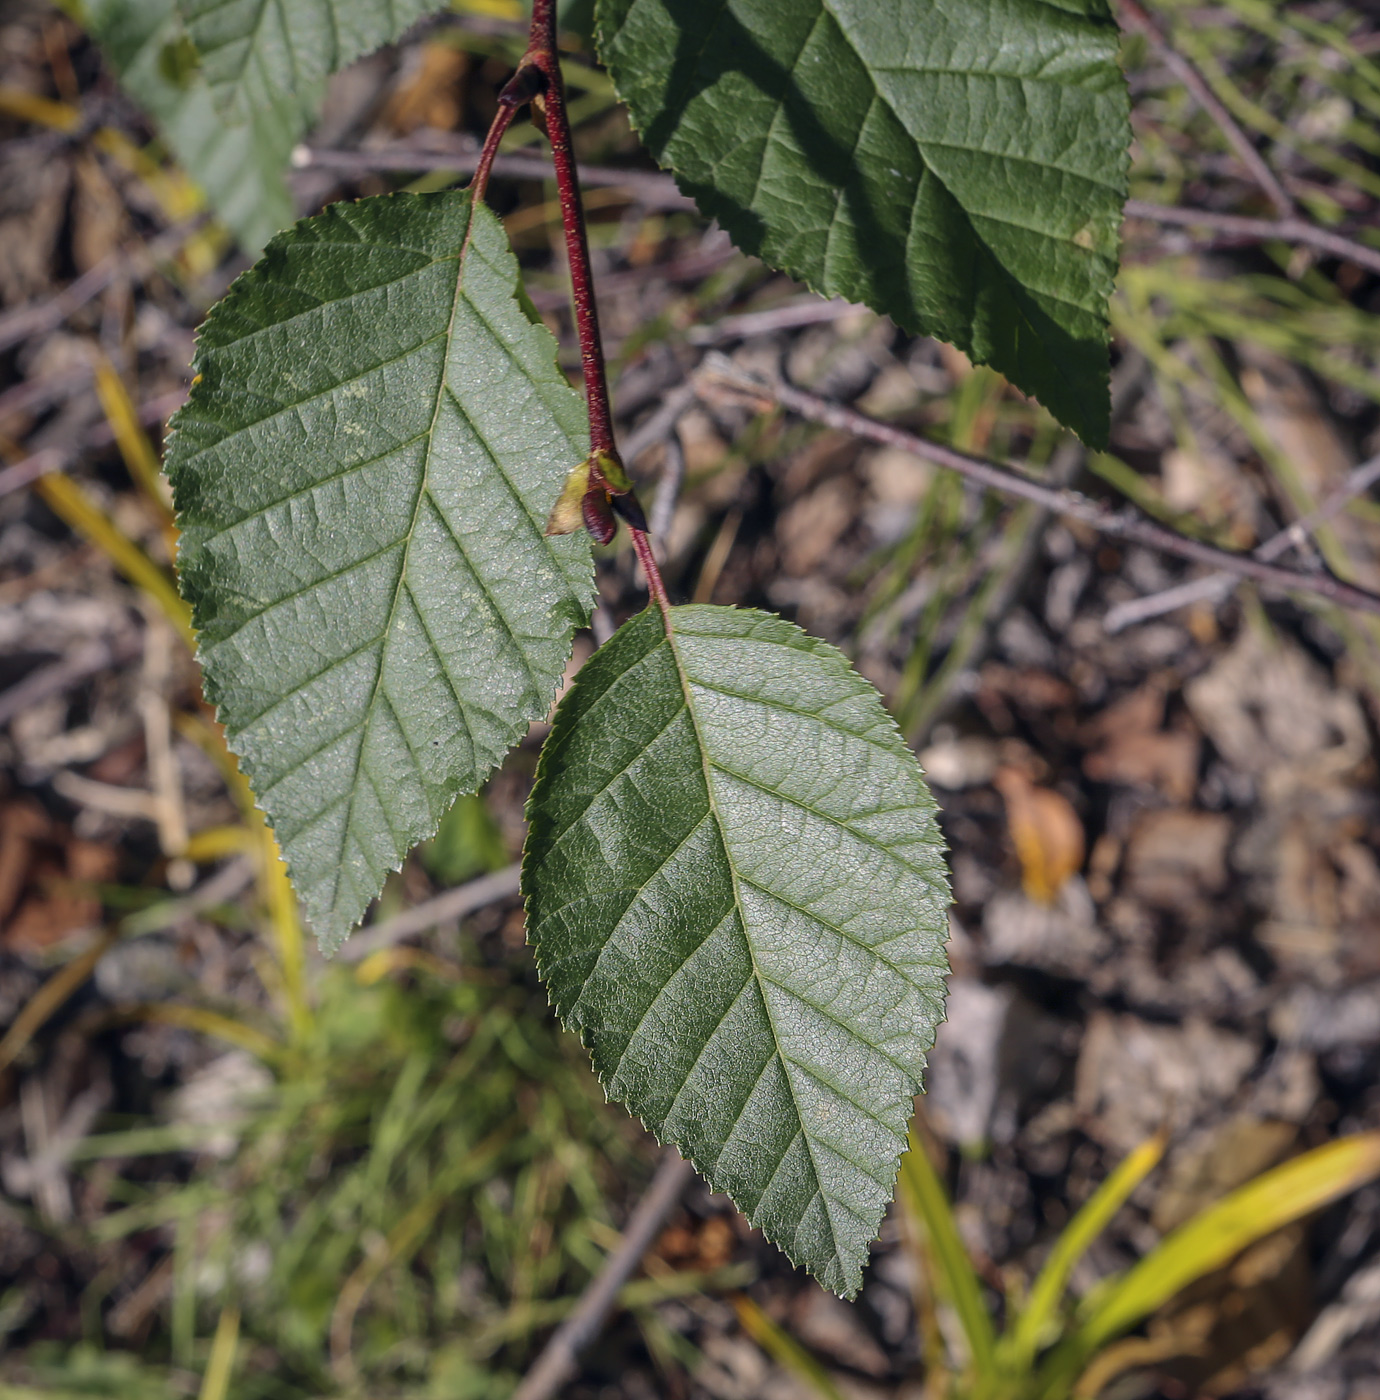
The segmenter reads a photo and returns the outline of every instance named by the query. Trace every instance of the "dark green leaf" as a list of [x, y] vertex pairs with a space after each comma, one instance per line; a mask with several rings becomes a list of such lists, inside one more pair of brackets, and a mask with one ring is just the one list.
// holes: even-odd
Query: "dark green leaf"
[[610, 1096], [630, 1106], [662, 1140], [673, 1141], [791, 1257], [837, 1291], [852, 1295], [892, 1191], [921, 1074], [943, 1008], [948, 892], [934, 807], [919, 768], [873, 690], [836, 650], [781, 619], [754, 611], [690, 606], [674, 610], [672, 635], [655, 609], [634, 618], [584, 666], [559, 708], [531, 800], [523, 884], [539, 967], [563, 1021], [579, 1033]]
[[1107, 303], [1114, 275], [1130, 133], [1126, 87], [1117, 63], [1118, 33], [1102, 0], [599, 0], [599, 48], [648, 148], [743, 248], [822, 292], [865, 302], [912, 331], [938, 335], [1001, 371], [1096, 446], [1108, 431]]
[[280, 235], [212, 313], [200, 332], [192, 397], [175, 419], [167, 458], [182, 530], [180, 580], [198, 627], [207, 692], [277, 834], [308, 916], [326, 947], [337, 946], [412, 845], [431, 834], [458, 792], [472, 791], [532, 721], [545, 715], [593, 594], [588, 538], [543, 539], [542, 530], [568, 469], [589, 452], [582, 402], [555, 365], [555, 342], [518, 306], [518, 269], [495, 217], [482, 206], [472, 221], [469, 194], [385, 197], [332, 208]]
[[293, 94], [314, 107], [314, 97], [326, 77], [367, 53], [397, 39], [421, 17], [444, 6], [441, 0], [176, 0], [190, 36], [201, 56], [204, 75], [219, 108], [239, 120], [280, 103], [283, 94]]

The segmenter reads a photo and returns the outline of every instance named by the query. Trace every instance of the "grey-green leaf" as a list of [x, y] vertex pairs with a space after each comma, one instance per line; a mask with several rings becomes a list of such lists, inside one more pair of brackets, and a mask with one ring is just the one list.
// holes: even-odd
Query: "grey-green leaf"
[[284, 93], [310, 102], [326, 77], [367, 53], [401, 37], [420, 17], [444, 7], [442, 0], [285, 0], [177, 0], [190, 36], [201, 57], [203, 73], [219, 107], [235, 119], [245, 119], [280, 102]]
[[324, 946], [338, 945], [412, 845], [431, 834], [458, 792], [474, 790], [531, 721], [545, 715], [593, 596], [592, 563], [585, 535], [545, 540], [542, 528], [569, 469], [589, 452], [583, 404], [555, 363], [556, 343], [517, 303], [518, 269], [495, 216], [462, 193], [387, 196], [332, 208], [280, 235], [209, 316], [199, 335], [193, 392], [174, 420], [167, 458], [181, 527], [180, 582], [194, 612], [207, 691], [283, 848], [297, 892]]
[[636, 126], [654, 156], [741, 247], [822, 292], [867, 303], [910, 331], [938, 335], [997, 368], [1093, 445], [1103, 445], [1109, 428], [1107, 303], [1115, 271], [1130, 135], [1126, 86], [1117, 63], [1118, 33], [1101, 0], [599, 0], [599, 47]]
[[673, 632], [654, 609], [633, 618], [583, 668], [559, 707], [531, 799], [523, 884], [539, 969], [563, 1021], [580, 1034], [609, 1095], [627, 1105], [664, 1141], [672, 1141], [782, 1249], [832, 1289], [852, 1296], [893, 1188], [926, 1056], [943, 1012], [948, 891], [933, 799], [876, 692], [835, 649], [777, 617], [754, 611], [695, 606], [673, 609]]
[[101, 45], [127, 92], [153, 116], [173, 154], [206, 194], [210, 204], [249, 252], [256, 251], [295, 217], [283, 174], [292, 148], [304, 132], [308, 119], [302, 103], [314, 101], [320, 92], [284, 95], [241, 120], [229, 121], [218, 111], [174, 9], [174, 0], [87, 0], [76, 10]]

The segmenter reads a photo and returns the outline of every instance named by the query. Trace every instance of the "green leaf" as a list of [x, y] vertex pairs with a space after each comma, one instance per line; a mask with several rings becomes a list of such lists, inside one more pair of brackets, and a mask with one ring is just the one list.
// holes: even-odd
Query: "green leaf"
[[240, 121], [279, 103], [283, 94], [293, 94], [313, 111], [324, 79], [365, 54], [400, 38], [420, 17], [444, 7], [443, 0], [285, 0], [177, 0], [189, 34], [201, 57], [203, 73], [219, 108]]
[[217, 111], [209, 88], [189, 49], [189, 41], [174, 10], [174, 0], [88, 0], [76, 11], [103, 49], [126, 91], [154, 117], [169, 148], [206, 194], [210, 204], [248, 251], [256, 251], [295, 216], [283, 175], [292, 148], [306, 129], [307, 118], [299, 103], [279, 100], [240, 121], [228, 121]]
[[538, 965], [562, 1020], [581, 1035], [609, 1096], [626, 1104], [664, 1141], [672, 1141], [784, 1251], [834, 1290], [852, 1295], [893, 1188], [924, 1063], [943, 1011], [948, 892], [933, 799], [878, 696], [836, 650], [781, 619], [754, 611], [695, 606], [673, 609], [673, 633], [653, 609], [633, 619], [583, 667], [557, 712], [531, 799], [523, 884]]
[[280, 235], [210, 315], [199, 335], [192, 397], [175, 418], [167, 457], [182, 533], [179, 561], [182, 592], [193, 607], [208, 693], [283, 848], [295, 886], [324, 947], [337, 947], [412, 844], [432, 834], [458, 792], [473, 791], [531, 721], [544, 717], [592, 598], [592, 563], [585, 535], [546, 540], [542, 529], [569, 468], [589, 453], [583, 405], [555, 364], [555, 340], [528, 320], [517, 300], [518, 270], [497, 220], [482, 205], [472, 219], [468, 193], [388, 196], [334, 207]]
[[654, 156], [742, 248], [826, 294], [865, 302], [910, 331], [938, 335], [1002, 372], [1095, 446], [1105, 443], [1109, 422], [1107, 303], [1114, 277], [1130, 135], [1126, 86], [1117, 63], [1118, 33], [1102, 0], [673, 0], [599, 0], [599, 48], [637, 128]]

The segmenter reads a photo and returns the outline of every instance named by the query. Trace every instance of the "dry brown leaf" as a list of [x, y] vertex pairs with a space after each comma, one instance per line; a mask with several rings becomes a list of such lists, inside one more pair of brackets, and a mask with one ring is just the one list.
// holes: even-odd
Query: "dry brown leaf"
[[1266, 777], [1267, 786], [1278, 800], [1290, 798], [1295, 787], [1346, 777], [1368, 757], [1370, 745], [1364, 717], [1354, 694], [1338, 687], [1323, 668], [1293, 643], [1282, 638], [1267, 638], [1251, 627], [1209, 670], [1186, 685], [1183, 693], [1195, 719], [1224, 758], [1241, 772]]
[[851, 523], [857, 499], [857, 491], [840, 479], [834, 478], [824, 482], [808, 495], [793, 502], [779, 516], [777, 531], [782, 553], [782, 565], [785, 573], [797, 577], [811, 574], [822, 564]]
[[680, 1269], [703, 1271], [719, 1268], [730, 1261], [737, 1245], [737, 1235], [730, 1220], [717, 1214], [687, 1225], [673, 1224], [663, 1231], [654, 1249], [655, 1256]]
[[1214, 1113], [1235, 1094], [1257, 1061], [1258, 1047], [1253, 1041], [1190, 1015], [1181, 1026], [1158, 1025], [1130, 1015], [1118, 1015], [1099, 1010], [1090, 1019], [1080, 1052], [1075, 1079], [1075, 1102], [1094, 1136], [1109, 1147], [1123, 1153], [1163, 1126], [1177, 1132]]
[[459, 126], [464, 110], [464, 88], [468, 67], [468, 55], [452, 45], [436, 42], [426, 44], [409, 56], [410, 61], [384, 111], [384, 120], [397, 134], [406, 135], [425, 127], [448, 131], [454, 130]]
[[1073, 706], [1077, 697], [1073, 686], [1061, 678], [1036, 668], [1012, 668], [996, 662], [990, 662], [981, 667], [980, 684], [982, 690], [996, 695], [1015, 704], [1021, 710], [1040, 713], [1067, 709]]
[[117, 250], [128, 224], [123, 201], [95, 157], [88, 154], [77, 160], [73, 171], [74, 179], [71, 215], [71, 244], [73, 261], [79, 272], [87, 272]]
[[[1240, 383], [1264, 428], [1295, 472], [1315, 504], [1342, 483], [1357, 463], [1355, 454], [1324, 407], [1317, 393], [1300, 368], [1249, 339], [1243, 339], [1237, 348], [1244, 362]], [[1380, 586], [1380, 527], [1344, 513], [1333, 520], [1329, 527], [1355, 567], [1355, 581], [1369, 588]]]
[[[41, 952], [78, 930], [99, 922], [102, 906], [98, 898], [73, 887], [73, 883], [92, 884], [113, 880], [118, 868], [118, 851], [105, 844], [62, 837], [42, 813], [26, 804], [10, 804], [0, 821], [0, 917], [0, 941], [7, 950], [20, 954]], [[14, 917], [4, 918], [12, 908]]]
[[1069, 801], [1053, 789], [1036, 787], [1025, 773], [1014, 767], [1002, 767], [992, 780], [1005, 801], [1009, 829], [1022, 870], [1023, 889], [1030, 899], [1044, 905], [1053, 904], [1065, 882], [1081, 868], [1085, 852], [1085, 835], [1081, 822]]
[[51, 836], [51, 821], [36, 803], [16, 800], [0, 808], [0, 924], [2, 924], [21, 896], [30, 874], [34, 845]]

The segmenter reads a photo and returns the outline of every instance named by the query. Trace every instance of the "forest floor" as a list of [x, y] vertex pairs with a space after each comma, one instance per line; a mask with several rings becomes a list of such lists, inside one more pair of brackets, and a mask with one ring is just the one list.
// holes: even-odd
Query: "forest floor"
[[[1380, 278], [1352, 264], [1130, 220], [1116, 306], [1112, 453], [1090, 455], [996, 376], [864, 309], [822, 302], [742, 255], [654, 178], [593, 191], [593, 242], [620, 424], [655, 519], [673, 597], [773, 608], [840, 646], [886, 696], [938, 797], [954, 878], [949, 1010], [920, 1107], [994, 1310], [1010, 1282], [1030, 1279], [1060, 1227], [1131, 1148], [1165, 1128], [1170, 1151], [1076, 1271], [1075, 1293], [1135, 1259], [1200, 1206], [1304, 1148], [1380, 1124], [1380, 627], [1317, 602], [1237, 586], [1174, 608], [1143, 602], [1203, 572], [983, 492], [903, 452], [695, 391], [711, 353], [960, 447], [1144, 509], [1231, 549], [1250, 549], [1307, 512], [1380, 449]], [[38, 0], [10, 0], [0, 16], [0, 1121], [0, 1397], [197, 1395], [220, 1336], [239, 1336], [231, 1396], [504, 1397], [603, 1260], [656, 1162], [656, 1145], [598, 1090], [581, 1049], [555, 1026], [526, 948], [513, 875], [542, 725], [389, 883], [364, 934], [331, 964], [298, 942], [222, 767], [192, 657], [155, 596], [130, 581], [130, 552], [172, 563], [146, 468], [187, 382], [194, 328], [247, 259], [210, 223], [78, 26]], [[914, 1309], [917, 1264], [898, 1210], [889, 1215], [856, 1306], [824, 1294], [697, 1181], [687, 1192], [569, 1395], [787, 1399], [822, 1393], [745, 1333], [732, 1300], [743, 1293], [812, 1354], [846, 1397], [929, 1397]], [[1380, 1185], [1271, 1237], [1158, 1314], [1107, 1396], [1380, 1399]], [[1337, 36], [1380, 63], [1380, 22], [1326, 0], [1263, 16], [1246, 0], [1210, 9], [1176, 1], [1160, 10], [1264, 116], [1253, 134], [1296, 199], [1364, 226], [1380, 224], [1380, 68], [1337, 60]], [[462, 14], [342, 74], [292, 183], [302, 213], [416, 177], [371, 170], [370, 152], [482, 132], [522, 42], [516, 22]], [[1257, 214], [1260, 195], [1154, 51], [1137, 40], [1126, 51], [1137, 116], [1133, 196]], [[498, 174], [492, 187], [540, 310], [577, 368], [552, 188]], [[1372, 491], [1315, 537], [1336, 572], [1380, 587], [1380, 500]], [[612, 96], [591, 79], [577, 137], [589, 164], [648, 169]], [[630, 550], [622, 539], [600, 554], [599, 638], [644, 605]], [[76, 127], [35, 121], [15, 92], [78, 110]]]

